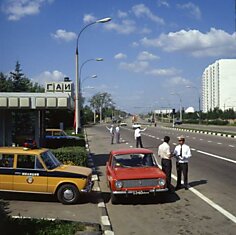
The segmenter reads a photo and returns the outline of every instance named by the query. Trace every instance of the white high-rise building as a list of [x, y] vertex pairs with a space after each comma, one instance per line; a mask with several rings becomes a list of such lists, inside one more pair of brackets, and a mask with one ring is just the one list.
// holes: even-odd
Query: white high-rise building
[[202, 76], [202, 104], [203, 112], [207, 112], [215, 109], [213, 108], [218, 108], [224, 111], [224, 110], [232, 108], [236, 111], [236, 59], [220, 59], [206, 68]]

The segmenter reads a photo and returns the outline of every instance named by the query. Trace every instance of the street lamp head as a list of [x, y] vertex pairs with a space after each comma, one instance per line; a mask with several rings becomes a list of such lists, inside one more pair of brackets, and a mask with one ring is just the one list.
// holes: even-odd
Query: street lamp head
[[109, 18], [104, 18], [96, 21], [96, 23], [105, 23], [111, 21], [111, 18], [107, 17]]
[[97, 75], [92, 75], [91, 78], [97, 78]]
[[99, 61], [103, 61], [103, 58], [97, 58], [94, 60]]

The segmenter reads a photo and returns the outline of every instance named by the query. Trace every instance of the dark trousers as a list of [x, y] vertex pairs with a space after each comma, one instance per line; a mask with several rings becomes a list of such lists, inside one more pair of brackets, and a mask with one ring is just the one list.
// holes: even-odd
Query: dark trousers
[[114, 133], [112, 133], [111, 136], [111, 144], [113, 144], [114, 140]]
[[188, 163], [178, 163], [177, 161], [176, 165], [177, 175], [177, 187], [180, 187], [181, 185], [181, 176], [183, 172], [184, 182], [184, 186], [187, 187], [188, 183]]
[[138, 148], [140, 146], [142, 149], [143, 147], [141, 136], [140, 136], [136, 138], [136, 148]]
[[166, 180], [167, 188], [170, 189], [171, 189], [171, 177], [172, 165], [172, 161], [169, 159], [161, 159], [161, 163], [163, 172], [166, 174]]

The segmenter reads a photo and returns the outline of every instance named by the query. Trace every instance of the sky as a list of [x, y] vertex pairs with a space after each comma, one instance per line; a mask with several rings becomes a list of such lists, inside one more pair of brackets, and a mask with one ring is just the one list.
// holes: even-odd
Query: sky
[[[219, 59], [236, 59], [236, 38], [235, 27], [236, 17], [235, 0], [99, 0], [0, 0], [0, 27], [1, 31], [0, 44], [0, 72], [7, 74], [15, 69], [16, 62], [19, 61], [23, 73], [34, 82], [37, 82], [44, 86], [46, 82], [63, 81], [65, 77], [69, 77], [74, 83], [76, 66], [75, 55], [78, 34], [80, 34], [78, 42], [79, 54], [79, 66], [86, 62], [81, 70], [81, 87], [83, 95], [87, 101], [95, 94], [99, 92], [106, 92], [110, 94], [117, 108], [132, 113], [142, 113], [165, 108], [179, 108], [181, 102], [185, 109], [191, 106], [198, 110], [198, 100], [201, 95], [201, 78], [205, 68]], [[81, 31], [86, 25], [109, 16], [111, 21], [103, 24], [99, 23], [93, 24]], [[103, 61], [96, 61], [96, 58], [103, 58]], [[98, 78], [92, 78], [95, 74]]]

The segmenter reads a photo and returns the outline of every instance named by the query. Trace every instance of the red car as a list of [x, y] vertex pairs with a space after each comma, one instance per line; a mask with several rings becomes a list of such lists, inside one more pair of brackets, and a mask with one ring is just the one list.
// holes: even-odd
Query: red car
[[108, 185], [111, 191], [111, 199], [112, 203], [117, 203], [117, 195], [141, 195], [168, 191], [166, 184], [166, 176], [164, 172], [158, 167], [153, 151], [148, 149], [140, 148], [132, 148], [126, 149], [114, 150], [110, 152], [109, 160], [106, 164], [106, 172]]

